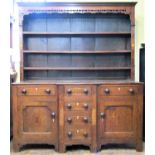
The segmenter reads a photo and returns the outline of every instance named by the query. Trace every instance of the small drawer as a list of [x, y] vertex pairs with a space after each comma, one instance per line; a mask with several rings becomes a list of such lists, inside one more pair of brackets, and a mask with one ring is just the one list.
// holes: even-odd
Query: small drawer
[[68, 85], [66, 86], [65, 87], [65, 92], [64, 92], [66, 96], [71, 96], [78, 95], [89, 96], [93, 93], [92, 92], [91, 86], [86, 85], [82, 85], [78, 86], [80, 85], [74, 86], [76, 85], [72, 86], [74, 85]]
[[67, 101], [69, 102], [65, 102], [64, 107], [65, 110], [82, 110], [86, 111], [91, 110], [91, 105], [92, 107], [91, 103], [86, 101], [87, 102], [83, 102], [79, 101], [81, 102], [77, 101], [78, 102], [74, 101], [71, 102]]
[[65, 116], [65, 125], [69, 126], [67, 125], [71, 126], [72, 124], [72, 126], [77, 125], [87, 125], [91, 123], [91, 118], [88, 116], [87, 115], [83, 116], [77, 116], [79, 115], [75, 116]]
[[100, 86], [98, 90], [100, 96], [117, 95], [115, 96], [120, 95], [133, 95], [137, 94], [137, 87], [133, 86], [134, 85], [129, 86], [123, 85], [124, 86], [120, 85], [122, 86], [118, 85], [113, 86], [111, 85], [103, 85], [105, 86]]
[[65, 136], [67, 140], [81, 140], [79, 141], [84, 140], [90, 140], [91, 136], [91, 134], [90, 129], [86, 129], [79, 127], [80, 128], [72, 129], [66, 129], [65, 132]]
[[30, 95], [35, 95], [33, 96], [37, 95], [41, 95], [46, 96], [46, 95], [48, 96], [52, 95], [56, 95], [56, 86], [40, 86], [36, 85], [36, 86], [34, 85], [32, 86], [22, 86], [18, 87], [18, 95], [25, 95], [23, 96]]

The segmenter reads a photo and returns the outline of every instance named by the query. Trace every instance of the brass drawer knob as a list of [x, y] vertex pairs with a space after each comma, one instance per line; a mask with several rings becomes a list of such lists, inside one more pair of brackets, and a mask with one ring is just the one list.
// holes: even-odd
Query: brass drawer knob
[[67, 134], [70, 139], [72, 136], [72, 132], [70, 130]]
[[51, 116], [54, 120], [56, 116], [56, 114], [57, 113], [53, 112], [52, 111]]
[[111, 93], [110, 92], [110, 89], [107, 88], [103, 91], [107, 94]]
[[85, 123], [88, 123], [88, 117], [84, 117], [83, 119]]
[[88, 104], [86, 103], [84, 103], [83, 106], [85, 109], [88, 109]]
[[84, 88], [86, 89], [83, 90], [84, 94], [88, 94], [89, 90], [88, 92], [88, 89]]
[[68, 123], [72, 123], [72, 118], [70, 117], [68, 117], [67, 120]]
[[72, 90], [71, 89], [67, 89], [67, 94], [72, 94]]
[[105, 113], [103, 112], [100, 113], [100, 118], [103, 119], [105, 118]]
[[88, 137], [88, 133], [86, 132], [84, 132], [83, 135], [86, 139]]
[[21, 93], [22, 91], [22, 94], [26, 94], [27, 92], [27, 90], [26, 89], [22, 89]]
[[69, 109], [73, 108], [72, 107], [72, 106], [69, 102], [67, 105], [68, 110]]
[[129, 91], [130, 94], [134, 94], [134, 89], [132, 88], [130, 88]]
[[49, 89], [45, 89], [45, 92], [48, 94], [52, 93], [51, 92], [51, 90]]

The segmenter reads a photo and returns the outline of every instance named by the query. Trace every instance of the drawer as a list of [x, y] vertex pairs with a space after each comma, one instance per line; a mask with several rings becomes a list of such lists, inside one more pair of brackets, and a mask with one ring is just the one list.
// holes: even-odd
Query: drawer
[[138, 90], [138, 88], [136, 86], [132, 85], [128, 86], [124, 85], [123, 86], [121, 85], [122, 86], [118, 85], [113, 86], [111, 85], [102, 85], [104, 86], [99, 86], [98, 91], [99, 95], [102, 96], [118, 95], [132, 95], [130, 96], [137, 94]]
[[83, 128], [79, 128], [81, 127], [72, 129], [74, 128], [66, 129], [65, 132], [65, 138], [70, 141], [71, 140], [81, 140], [79, 141], [86, 140], [90, 140], [91, 139], [91, 135], [90, 128], [85, 129]]
[[65, 102], [64, 105], [64, 109], [67, 110], [82, 110], [86, 111], [91, 110], [92, 105], [90, 101], [70, 101], [72, 102], [69, 101], [67, 102]]
[[65, 116], [65, 126], [71, 126], [80, 125], [84, 125], [85, 126], [90, 124], [91, 122], [91, 117], [90, 117], [87, 115], [80, 116], [82, 115], [78, 116], [80, 115], [74, 116], [67, 115], [69, 116]]
[[90, 85], [67, 85], [66, 87], [65, 85], [65, 89], [64, 92], [66, 96], [75, 96], [79, 95], [86, 96], [91, 96], [92, 94], [92, 89]]
[[34, 85], [32, 86], [22, 86], [18, 87], [18, 95], [25, 95], [23, 96], [32, 95], [41, 95], [45, 96], [56, 95], [56, 86], [52, 85], [54, 86], [50, 86], [46, 85], [48, 86], [42, 86]]

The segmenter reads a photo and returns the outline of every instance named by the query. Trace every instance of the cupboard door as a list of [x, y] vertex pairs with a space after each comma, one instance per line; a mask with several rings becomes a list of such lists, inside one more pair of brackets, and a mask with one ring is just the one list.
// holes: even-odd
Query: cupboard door
[[39, 100], [39, 98], [34, 99], [36, 100], [22, 99], [18, 101], [19, 105], [17, 105], [21, 108], [19, 110], [20, 120], [19, 125], [20, 131], [20, 135], [23, 141], [28, 141], [28, 143], [47, 143], [51, 144], [55, 143], [53, 142], [57, 137], [57, 106], [55, 101], [45, 100], [47, 101], [41, 100]]
[[99, 117], [98, 115], [99, 121], [99, 135], [100, 139], [124, 139], [133, 138], [135, 133], [136, 109], [136, 104], [134, 98], [135, 97], [116, 97], [112, 96], [104, 99], [104, 98], [100, 100], [99, 105]]

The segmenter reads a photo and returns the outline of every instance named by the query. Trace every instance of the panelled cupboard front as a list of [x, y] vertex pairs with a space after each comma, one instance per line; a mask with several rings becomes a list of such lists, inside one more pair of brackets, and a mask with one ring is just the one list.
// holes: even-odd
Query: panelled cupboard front
[[93, 153], [100, 150], [102, 145], [113, 143], [121, 144], [123, 143], [135, 145], [137, 151], [142, 151], [142, 118], [143, 96], [143, 84], [134, 81], [135, 71], [134, 63], [135, 23], [134, 14], [135, 2], [99, 3], [28, 3], [20, 2], [19, 7], [20, 50], [21, 61], [20, 62], [20, 82], [12, 84], [13, 118], [13, 145], [15, 150], [19, 150], [23, 145], [30, 144], [45, 144], [54, 145], [56, 151], [65, 152], [67, 146], [76, 145], [87, 145]]
[[143, 88], [143, 84], [129, 84], [124, 83], [124, 84], [74, 84], [60, 84], [56, 85], [52, 84], [17, 84], [13, 85], [13, 104], [14, 126], [14, 147], [17, 151], [22, 145], [29, 144], [49, 144], [54, 145], [56, 150], [63, 153], [66, 149], [66, 146], [73, 145], [85, 145], [90, 147], [92, 152], [99, 150], [103, 144], [120, 143], [134, 144], [139, 152], [142, 148], [142, 130], [141, 126], [142, 120]]

